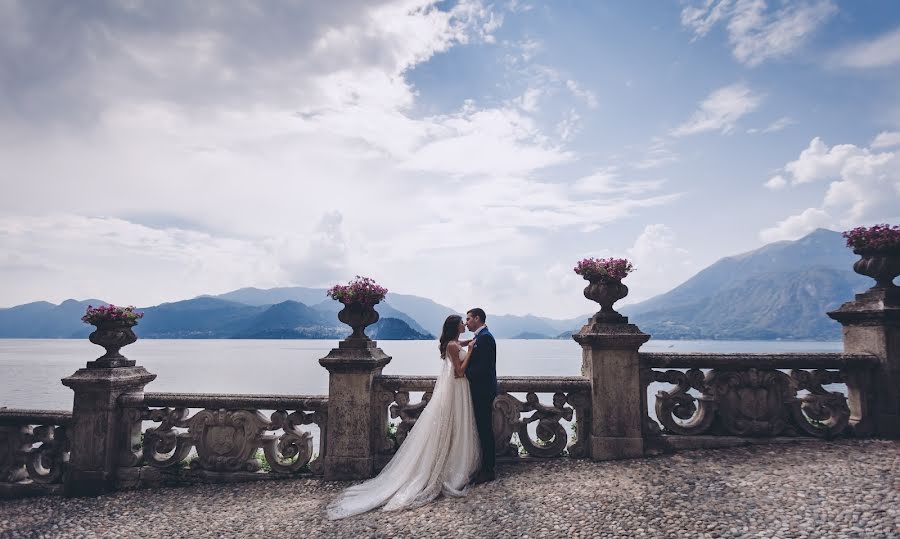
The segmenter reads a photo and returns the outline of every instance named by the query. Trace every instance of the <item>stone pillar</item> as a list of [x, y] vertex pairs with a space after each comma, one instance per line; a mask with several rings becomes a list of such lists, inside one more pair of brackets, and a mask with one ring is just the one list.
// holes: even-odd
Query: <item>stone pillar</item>
[[651, 338], [633, 324], [629, 324], [626, 317], [621, 317], [616, 321], [609, 321], [611, 317], [602, 317], [599, 312], [573, 337], [583, 348], [583, 375], [591, 379], [592, 387], [591, 434], [589, 444], [589, 454], [593, 460], [609, 460], [644, 456], [643, 428], [647, 415], [646, 389], [641, 385], [638, 349]]
[[73, 421], [69, 436], [71, 453], [64, 481], [64, 493], [68, 496], [94, 496], [114, 490], [120, 455], [126, 448], [120, 447], [127, 442], [128, 433], [122, 431], [128, 425], [123, 419], [123, 410], [117, 405], [118, 398], [124, 393], [142, 393], [145, 385], [155, 379], [155, 375], [138, 366], [112, 367], [100, 367], [97, 362], [89, 362], [87, 368], [83, 368], [67, 378], [62, 379], [62, 383], [74, 390]]
[[[857, 294], [854, 301], [846, 302], [838, 309], [827, 314], [842, 324], [844, 351], [849, 354], [870, 354], [879, 358], [879, 364], [870, 381], [868, 377], [851, 373], [848, 382], [849, 402], [851, 409], [851, 417], [864, 418], [869, 415], [871, 422], [861, 430], [863, 434], [870, 432], [879, 437], [900, 439], [900, 287], [873, 288], [861, 294]], [[858, 379], [865, 380], [865, 383], [855, 383]]]
[[361, 479], [372, 477], [375, 471], [375, 457], [381, 425], [376, 425], [374, 379], [392, 359], [377, 347], [377, 342], [367, 339], [349, 339], [339, 342], [339, 347], [331, 350], [328, 355], [320, 360], [320, 364], [329, 371], [329, 382], [327, 432], [327, 453], [324, 459], [324, 479], [329, 481]]

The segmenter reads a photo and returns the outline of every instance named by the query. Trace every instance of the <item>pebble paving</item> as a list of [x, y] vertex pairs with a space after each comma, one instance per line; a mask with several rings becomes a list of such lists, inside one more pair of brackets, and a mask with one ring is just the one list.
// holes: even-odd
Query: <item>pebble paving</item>
[[691, 451], [637, 460], [604, 462], [564, 459], [500, 466], [498, 481], [474, 487], [465, 499], [443, 498], [416, 510], [387, 513], [378, 511], [336, 522], [325, 520], [323, 506], [348, 484], [302, 479], [223, 485], [207, 485], [122, 492], [95, 498], [73, 499], [50, 497], [0, 501], [0, 538], [223, 538], [339, 537], [344, 538], [493, 537], [678, 538], [900, 538], [900, 441], [843, 440]]

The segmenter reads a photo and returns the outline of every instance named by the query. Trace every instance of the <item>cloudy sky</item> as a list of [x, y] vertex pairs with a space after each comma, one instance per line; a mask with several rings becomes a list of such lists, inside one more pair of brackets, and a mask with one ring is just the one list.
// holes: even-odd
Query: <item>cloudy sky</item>
[[249, 286], [326, 286], [363, 273], [394, 291], [426, 296], [461, 310], [477, 303], [490, 312], [570, 317], [592, 310], [571, 267], [584, 256], [626, 256], [638, 269], [627, 281], [633, 302], [664, 292], [718, 259], [813, 230], [900, 221], [900, 2], [723, 0], [606, 2], [516, 0], [404, 1], [102, 1], [0, 0], [0, 308], [32, 301], [93, 298], [144, 306]]

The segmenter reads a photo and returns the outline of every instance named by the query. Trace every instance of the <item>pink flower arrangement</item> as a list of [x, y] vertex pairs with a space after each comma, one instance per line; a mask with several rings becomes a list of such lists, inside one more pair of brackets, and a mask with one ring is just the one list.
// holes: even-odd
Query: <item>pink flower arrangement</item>
[[89, 305], [81, 319], [84, 323], [96, 325], [102, 322], [111, 321], [119, 321], [134, 322], [143, 317], [144, 312], [136, 312], [134, 306], [120, 307], [111, 304], [106, 306], [94, 307]]
[[877, 224], [870, 227], [858, 227], [851, 230], [843, 232], [843, 237], [847, 240], [846, 245], [856, 251], [896, 251], [900, 250], [900, 226], [895, 225], [891, 226], [887, 224]]
[[327, 296], [344, 304], [357, 303], [367, 306], [373, 306], [384, 299], [388, 291], [387, 289], [377, 284], [373, 279], [357, 275], [355, 279], [351, 281], [346, 285], [335, 285], [327, 291]]
[[582, 276], [586, 279], [615, 280], [621, 280], [634, 270], [632, 263], [626, 259], [622, 258], [609, 258], [603, 259], [587, 258], [578, 262], [574, 269], [575, 273]]

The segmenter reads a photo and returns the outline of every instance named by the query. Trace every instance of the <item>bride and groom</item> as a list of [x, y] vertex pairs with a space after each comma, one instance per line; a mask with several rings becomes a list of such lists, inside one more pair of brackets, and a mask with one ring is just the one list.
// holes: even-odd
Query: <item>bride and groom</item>
[[[451, 496], [464, 496], [470, 486], [495, 479], [495, 445], [492, 424], [492, 406], [497, 393], [496, 360], [496, 341], [485, 325], [486, 315], [481, 308], [473, 308], [467, 312], [465, 323], [459, 315], [447, 316], [442, 329], [439, 347], [442, 366], [430, 400], [402, 445], [377, 477], [343, 491], [327, 508], [328, 519], [337, 519], [356, 515], [382, 506], [387, 511], [417, 507], [426, 504], [442, 493]], [[459, 340], [465, 328], [475, 333], [473, 339]]]

